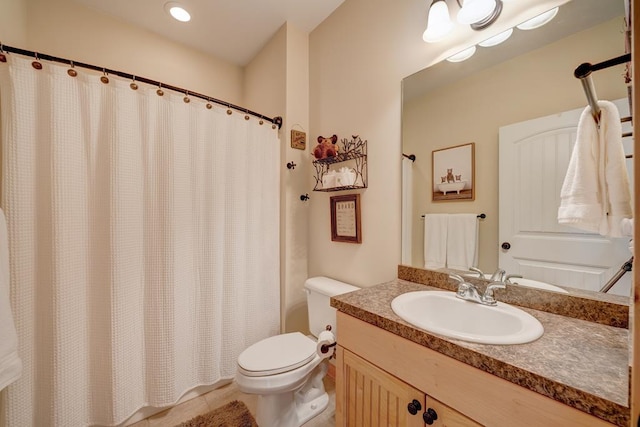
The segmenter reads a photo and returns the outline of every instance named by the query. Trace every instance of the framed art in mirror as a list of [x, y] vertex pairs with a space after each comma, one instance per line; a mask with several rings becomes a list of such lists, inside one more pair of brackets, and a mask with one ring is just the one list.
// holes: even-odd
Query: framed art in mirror
[[331, 235], [332, 241], [354, 243], [361, 243], [362, 239], [360, 213], [360, 194], [351, 194], [349, 195], [334, 196], [330, 198], [331, 228]]
[[432, 199], [434, 202], [439, 201], [471, 201], [475, 199], [475, 142], [436, 150], [432, 150]]

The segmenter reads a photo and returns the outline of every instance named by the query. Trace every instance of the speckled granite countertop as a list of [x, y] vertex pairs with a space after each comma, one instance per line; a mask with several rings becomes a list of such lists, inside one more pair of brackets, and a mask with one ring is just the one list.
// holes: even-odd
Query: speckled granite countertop
[[403, 293], [421, 290], [443, 290], [431, 286], [398, 279], [393, 281], [331, 298], [331, 305], [340, 311], [494, 375], [620, 426], [629, 425], [629, 335], [628, 330], [527, 308], [519, 307], [537, 318], [543, 325], [545, 332], [542, 337], [532, 343], [517, 345], [484, 345], [446, 338], [415, 327], [404, 321], [393, 312], [390, 304], [393, 298]]

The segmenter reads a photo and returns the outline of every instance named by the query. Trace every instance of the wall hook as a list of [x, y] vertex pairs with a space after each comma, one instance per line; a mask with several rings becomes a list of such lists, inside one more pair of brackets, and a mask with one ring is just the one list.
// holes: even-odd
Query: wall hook
[[306, 201], [309, 200], [310, 196], [309, 198], [308, 193], [304, 193], [306, 194], [300, 196], [300, 200], [302, 201]]
[[288, 169], [295, 169], [296, 165], [294, 162], [288, 162], [286, 166], [287, 166]]

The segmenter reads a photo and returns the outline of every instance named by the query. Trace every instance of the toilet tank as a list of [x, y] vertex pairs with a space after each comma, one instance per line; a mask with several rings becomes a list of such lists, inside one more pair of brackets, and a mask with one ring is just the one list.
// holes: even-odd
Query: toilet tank
[[349, 284], [325, 277], [314, 277], [306, 280], [304, 285], [307, 296], [309, 327], [311, 333], [317, 338], [320, 332], [326, 329], [326, 325], [331, 325], [334, 336], [336, 333], [336, 310], [330, 306], [330, 298], [333, 296], [361, 289]]

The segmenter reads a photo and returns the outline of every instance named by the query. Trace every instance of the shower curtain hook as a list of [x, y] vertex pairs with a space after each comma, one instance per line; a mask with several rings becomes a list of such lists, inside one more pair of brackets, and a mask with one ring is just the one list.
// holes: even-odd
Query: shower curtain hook
[[212, 109], [211, 99], [209, 98], [207, 98], [207, 102], [208, 101], [206, 105], [207, 110], [208, 109]]
[[133, 90], [137, 90], [138, 88], [138, 86], [135, 81], [135, 75], [132, 75], [132, 83], [130, 84], [130, 88]]
[[39, 61], [39, 57], [37, 52], [34, 52], [35, 57], [35, 61], [32, 62], [32, 65], [34, 69], [41, 70], [43, 67], [41, 63]]
[[163, 90], [162, 89], [162, 83], [159, 82], [158, 84], [158, 88], [156, 92], [158, 96], [163, 96], [164, 94]]
[[228, 107], [227, 111], [226, 111], [228, 115], [230, 115], [234, 112], [231, 109], [230, 104], [228, 104], [227, 107]]
[[245, 117], [244, 115], [245, 120], [248, 120], [246, 121], [250, 120], [250, 117], [248, 113], [248, 109], [245, 109]]
[[101, 76], [100, 81], [105, 84], [108, 84], [109, 82], [109, 78], [107, 76], [106, 70], [107, 69], [103, 68], [103, 76]]
[[76, 77], [77, 75], [77, 71], [75, 71], [74, 67], [74, 63], [71, 59], [70, 62], [70, 66], [71, 68], [67, 70], [67, 74], [72, 77]]
[[184, 96], [183, 100], [185, 103], [189, 103], [190, 102], [189, 93], [188, 91], [185, 91], [185, 98]]
[[264, 123], [264, 121], [262, 115], [260, 115], [259, 125], [263, 125]]
[[0, 41], [0, 62], [6, 62], [6, 56], [4, 54], [4, 47], [2, 43]]

